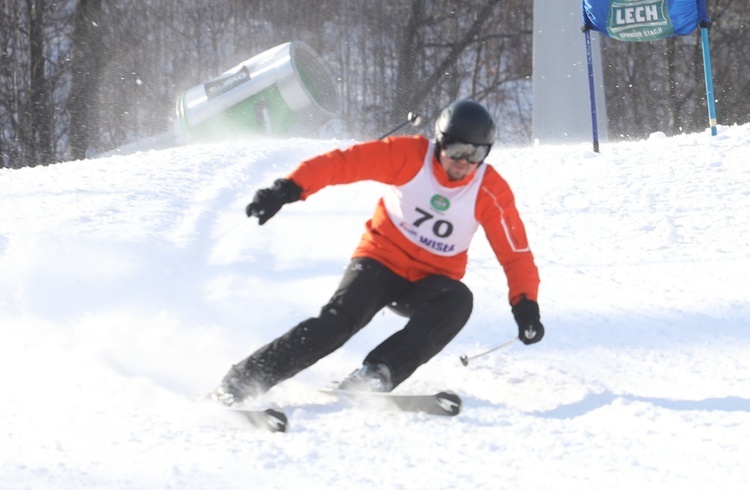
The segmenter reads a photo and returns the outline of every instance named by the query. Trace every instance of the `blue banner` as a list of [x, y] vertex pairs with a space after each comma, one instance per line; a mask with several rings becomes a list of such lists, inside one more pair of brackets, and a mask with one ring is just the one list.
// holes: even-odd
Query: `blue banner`
[[689, 35], [703, 22], [709, 22], [705, 0], [582, 0], [583, 20], [585, 26], [622, 41], [652, 41], [678, 35]]

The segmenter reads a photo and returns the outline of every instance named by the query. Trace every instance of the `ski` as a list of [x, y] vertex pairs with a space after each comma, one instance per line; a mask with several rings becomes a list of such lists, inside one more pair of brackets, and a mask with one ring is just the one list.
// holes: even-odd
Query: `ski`
[[270, 408], [251, 408], [237, 404], [228, 404], [223, 401], [220, 394], [215, 391], [197, 398], [200, 400], [207, 400], [225, 410], [229, 410], [240, 415], [255, 427], [265, 429], [271, 432], [286, 432], [288, 422], [288, 418], [284, 412], [280, 409]]
[[268, 430], [271, 432], [286, 432], [288, 424], [288, 418], [283, 411], [276, 409], [249, 409], [230, 407], [225, 407], [229, 410], [236, 412], [241, 415], [254, 426], [260, 428]]
[[[409, 412], [415, 412], [441, 416], [455, 416], [460, 413], [462, 406], [461, 398], [455, 393], [448, 391], [442, 391], [431, 394], [405, 394], [333, 389], [321, 389], [322, 392], [340, 399], [371, 408]], [[224, 409], [237, 413], [255, 427], [273, 432], [286, 432], [288, 425], [288, 418], [282, 410], [273, 408], [257, 409], [228, 406]]]
[[456, 416], [461, 412], [462, 402], [458, 395], [449, 391], [443, 391], [432, 394], [401, 394], [333, 389], [322, 389], [323, 392], [340, 398], [370, 407], [388, 409], [409, 412], [416, 412], [442, 416]]
[[266, 429], [272, 432], [286, 432], [287, 425], [289, 424], [289, 420], [284, 412], [273, 408], [259, 409], [254, 409], [227, 407], [227, 409], [240, 414], [254, 426], [262, 429]]

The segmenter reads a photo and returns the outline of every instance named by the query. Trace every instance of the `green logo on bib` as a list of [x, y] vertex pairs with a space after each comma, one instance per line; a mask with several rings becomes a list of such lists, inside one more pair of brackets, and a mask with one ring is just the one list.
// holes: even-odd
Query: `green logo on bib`
[[439, 211], [446, 211], [450, 206], [450, 202], [447, 198], [437, 194], [431, 198], [431, 206], [435, 209]]

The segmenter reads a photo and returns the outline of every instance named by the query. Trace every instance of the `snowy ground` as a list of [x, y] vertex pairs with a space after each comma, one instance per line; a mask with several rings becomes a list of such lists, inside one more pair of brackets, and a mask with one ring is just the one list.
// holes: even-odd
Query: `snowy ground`
[[513, 186], [543, 278], [540, 301], [547, 337], [537, 346], [513, 345], [462, 367], [458, 356], [480, 353], [513, 338], [516, 330], [506, 303], [505, 280], [482, 235], [473, 242], [467, 282], [476, 295], [475, 313], [465, 329], [449, 347], [398, 389], [404, 392], [452, 388], [464, 397], [465, 411], [454, 419], [373, 411], [332, 402], [314, 389], [351, 372], [369, 349], [402, 324], [401, 318], [385, 312], [339, 351], [267, 394], [286, 408], [292, 420], [288, 434], [272, 434], [252, 429], [232, 414], [194, 398], [212, 389], [230, 365], [316, 311], [332, 292], [380, 192], [377, 184], [363, 183], [327, 189], [303, 203], [291, 204], [263, 228], [243, 217], [244, 207], [256, 189], [283, 175], [303, 158], [352, 141], [261, 141], [188, 147], [20, 170], [0, 170], [0, 488], [61, 489], [552, 489], [745, 489], [750, 483], [750, 332], [747, 319], [750, 315], [750, 125], [670, 138], [657, 134], [642, 142], [603, 145], [599, 155], [586, 145], [494, 150], [490, 159]]

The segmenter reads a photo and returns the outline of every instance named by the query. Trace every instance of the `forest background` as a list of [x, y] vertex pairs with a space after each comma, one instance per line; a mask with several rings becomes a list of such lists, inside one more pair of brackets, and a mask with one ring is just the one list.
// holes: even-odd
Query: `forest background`
[[[287, 41], [303, 41], [318, 53], [330, 70], [341, 92], [341, 125], [347, 137], [369, 140], [405, 119], [408, 111], [419, 112], [429, 121], [452, 99], [468, 96], [486, 103], [497, 117], [499, 142], [509, 145], [531, 144], [533, 0], [369, 0], [365, 2], [349, 0], [194, 0], [188, 3], [163, 0], [3, 0], [0, 21], [0, 167], [14, 168], [74, 160], [170, 130], [177, 97], [187, 89], [221, 73], [248, 58]], [[601, 45], [610, 140], [642, 138], [655, 131], [671, 134], [699, 131], [708, 126], [700, 36], [696, 34], [648, 43], [624, 43], [602, 37]], [[750, 0], [709, 0], [711, 55], [719, 125], [743, 124], [750, 121]], [[429, 123], [414, 131], [431, 134]]]

